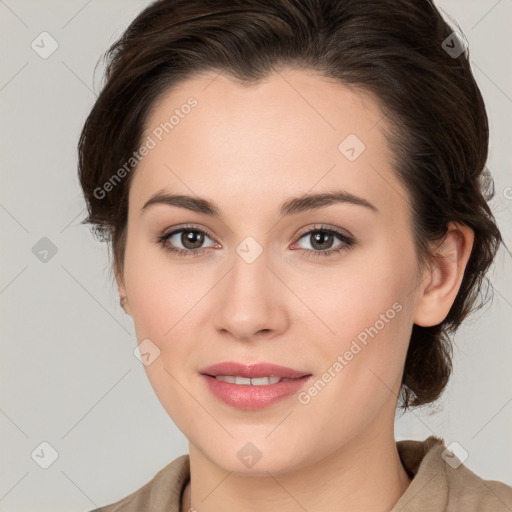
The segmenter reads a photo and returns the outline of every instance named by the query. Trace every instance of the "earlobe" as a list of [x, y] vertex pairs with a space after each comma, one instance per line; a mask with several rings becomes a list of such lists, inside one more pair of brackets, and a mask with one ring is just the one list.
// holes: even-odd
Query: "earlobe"
[[437, 325], [445, 319], [456, 297], [463, 279], [464, 272], [472, 250], [474, 239], [474, 232], [470, 227], [461, 225], [451, 222], [448, 226], [448, 230], [441, 244], [434, 249], [434, 257], [427, 274], [420, 286], [418, 298], [415, 309], [414, 323], [425, 327]]
[[128, 314], [130, 314], [129, 309], [126, 293], [126, 290], [123, 278], [122, 277], [118, 271], [116, 270], [115, 274], [116, 284], [117, 282], [118, 291], [120, 299], [120, 305], [124, 311]]
[[120, 305], [125, 312], [125, 313], [130, 314], [127, 308], [127, 297], [125, 296], [121, 296], [120, 299]]

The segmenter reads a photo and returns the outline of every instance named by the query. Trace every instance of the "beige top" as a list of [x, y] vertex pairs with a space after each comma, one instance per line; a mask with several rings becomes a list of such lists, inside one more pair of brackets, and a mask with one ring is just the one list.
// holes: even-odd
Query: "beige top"
[[[402, 463], [412, 479], [409, 486], [390, 512], [512, 512], [512, 487], [498, 481], [484, 480], [475, 474], [465, 466], [454, 463], [453, 458], [441, 455], [446, 448], [442, 439], [431, 436], [424, 441], [405, 440], [397, 442], [397, 448]], [[117, 502], [90, 512], [179, 512], [182, 494], [190, 478], [189, 455], [181, 455], [162, 469], [148, 482], [135, 492]]]

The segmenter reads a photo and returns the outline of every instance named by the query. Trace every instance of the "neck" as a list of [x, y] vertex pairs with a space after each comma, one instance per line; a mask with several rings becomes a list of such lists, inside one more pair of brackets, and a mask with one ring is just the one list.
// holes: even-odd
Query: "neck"
[[405, 491], [411, 481], [400, 460], [392, 430], [390, 434], [371, 432], [358, 436], [329, 456], [299, 469], [273, 476], [254, 476], [221, 470], [193, 445], [189, 445], [191, 477], [191, 485], [184, 497], [184, 510], [188, 510], [189, 506], [202, 512], [212, 512], [220, 510], [226, 512], [243, 511], [279, 510], [283, 512], [295, 512], [300, 508], [313, 512], [333, 510], [333, 502], [339, 512], [389, 512]]

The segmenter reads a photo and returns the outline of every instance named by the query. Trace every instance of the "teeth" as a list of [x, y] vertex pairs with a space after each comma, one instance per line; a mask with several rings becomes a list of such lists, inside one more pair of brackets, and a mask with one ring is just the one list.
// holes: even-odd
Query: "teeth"
[[290, 380], [288, 379], [282, 379], [274, 376], [257, 378], [247, 378], [236, 376], [220, 376], [215, 376], [216, 379], [230, 383], [233, 383], [239, 385], [266, 385], [275, 384], [283, 380]]

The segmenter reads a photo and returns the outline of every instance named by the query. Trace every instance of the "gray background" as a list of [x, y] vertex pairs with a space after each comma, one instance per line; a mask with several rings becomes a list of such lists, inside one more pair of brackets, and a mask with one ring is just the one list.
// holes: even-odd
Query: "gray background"
[[[109, 278], [107, 246], [95, 241], [86, 226], [78, 224], [86, 214], [76, 174], [76, 145], [81, 127], [99, 89], [103, 65], [93, 72], [99, 57], [148, 2], [140, 0], [66, 0], [56, 1], [0, 0], [1, 73], [0, 78], [1, 158], [0, 219], [2, 231], [2, 253], [0, 283], [2, 355], [0, 419], [2, 457], [0, 491], [0, 511], [84, 511], [118, 500], [139, 488], [177, 456], [187, 452], [187, 442], [160, 405], [146, 377], [143, 366], [133, 354], [136, 343], [132, 321], [119, 307], [117, 292]], [[456, 335], [455, 370], [448, 388], [437, 408], [411, 412], [396, 419], [396, 439], [423, 439], [430, 435], [442, 436], [447, 444], [455, 440], [470, 454], [465, 464], [480, 476], [512, 484], [512, 408], [510, 318], [512, 314], [511, 259], [502, 249], [490, 277], [496, 290], [493, 303], [467, 321]], [[512, 188], [511, 164], [512, 74], [510, 69], [512, 0], [443, 0], [437, 4], [458, 21], [469, 41], [472, 66], [489, 110], [491, 133], [489, 167], [495, 179], [496, 197], [491, 204], [508, 246], [512, 247]], [[30, 45], [45, 30], [58, 42], [58, 49], [45, 60]], [[36, 252], [47, 245], [49, 239], [57, 251], [47, 253], [45, 263]], [[51, 450], [41, 442], [48, 442], [59, 456], [46, 470], [39, 465], [51, 463]]]

